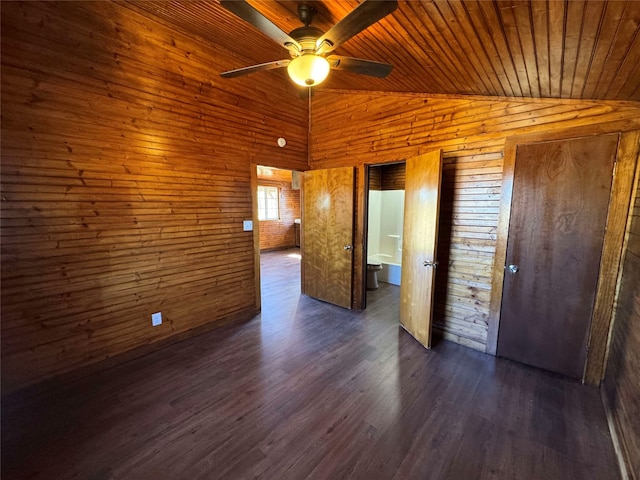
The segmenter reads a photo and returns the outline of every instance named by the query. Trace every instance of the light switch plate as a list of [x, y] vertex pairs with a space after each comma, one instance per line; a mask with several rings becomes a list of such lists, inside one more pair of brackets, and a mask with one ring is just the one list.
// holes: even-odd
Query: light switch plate
[[157, 326], [161, 324], [162, 324], [162, 317], [161, 312], [157, 312], [152, 314], [152, 326]]
[[253, 222], [250, 220], [244, 220], [243, 223], [243, 230], [246, 231], [252, 231], [253, 229]]

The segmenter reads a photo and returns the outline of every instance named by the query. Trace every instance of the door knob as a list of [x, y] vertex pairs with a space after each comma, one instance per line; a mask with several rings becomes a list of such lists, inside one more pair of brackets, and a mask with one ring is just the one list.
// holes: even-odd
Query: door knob
[[518, 272], [519, 270], [519, 266], [514, 264], [512, 264], [508, 266], [508, 269], [511, 274], [514, 274]]
[[427, 267], [431, 267], [436, 268], [439, 262], [438, 261], [428, 262], [430, 261], [425, 261], [424, 260], [423, 265]]
[[346, 245], [342, 248], [344, 248], [344, 250], [351, 250], [352, 248], [352, 246], [350, 245]]

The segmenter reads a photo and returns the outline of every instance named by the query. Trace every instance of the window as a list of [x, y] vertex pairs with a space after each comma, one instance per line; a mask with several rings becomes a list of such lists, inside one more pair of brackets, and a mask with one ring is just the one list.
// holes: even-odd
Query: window
[[259, 220], [279, 220], [279, 189], [276, 187], [262, 186], [258, 186], [258, 214]]

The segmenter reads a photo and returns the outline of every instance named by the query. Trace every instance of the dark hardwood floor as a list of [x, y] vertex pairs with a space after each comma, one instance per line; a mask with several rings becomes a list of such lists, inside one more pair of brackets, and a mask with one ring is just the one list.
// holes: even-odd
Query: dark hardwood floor
[[512, 479], [607, 480], [619, 477], [598, 390], [552, 374], [493, 357], [441, 340], [428, 352], [398, 326], [398, 287], [386, 284], [369, 294], [367, 311], [352, 312], [299, 295], [298, 250], [262, 254], [263, 313], [250, 322], [223, 327], [93, 375], [65, 382], [46, 393], [23, 392], [2, 400], [2, 478], [7, 479], [308, 479]]

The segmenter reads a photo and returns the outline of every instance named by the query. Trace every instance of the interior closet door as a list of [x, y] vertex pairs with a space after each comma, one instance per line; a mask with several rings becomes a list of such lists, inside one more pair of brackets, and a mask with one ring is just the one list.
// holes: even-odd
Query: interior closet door
[[583, 376], [589, 331], [597, 283], [618, 138], [617, 134], [517, 146], [510, 221], [498, 342], [498, 355], [579, 379]]
[[301, 239], [302, 263], [302, 293], [347, 308], [351, 308], [353, 263], [353, 221], [355, 182], [354, 167], [304, 171], [302, 191]]
[[430, 348], [435, 274], [437, 264], [436, 255], [442, 163], [441, 150], [408, 159], [406, 164], [405, 196], [401, 282], [400, 293], [400, 324], [426, 348]]

